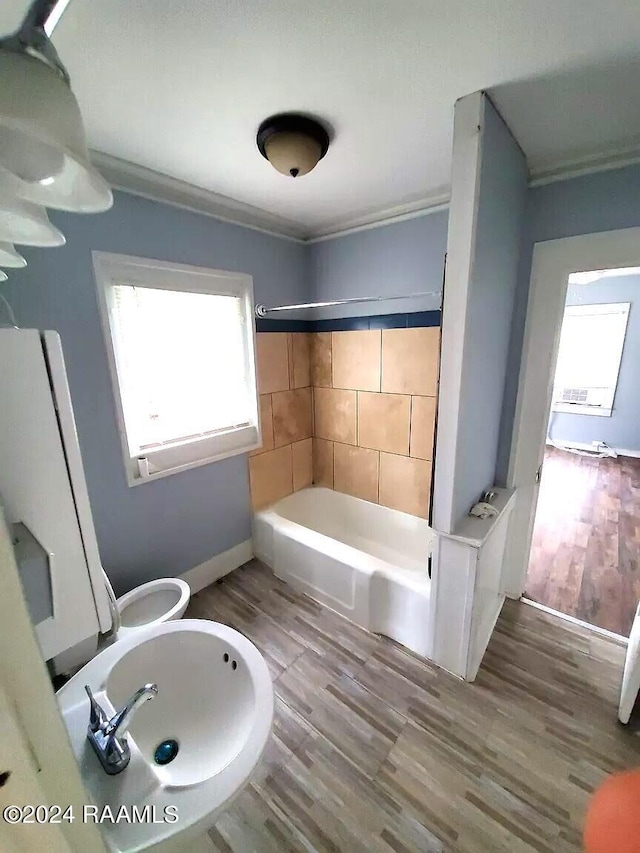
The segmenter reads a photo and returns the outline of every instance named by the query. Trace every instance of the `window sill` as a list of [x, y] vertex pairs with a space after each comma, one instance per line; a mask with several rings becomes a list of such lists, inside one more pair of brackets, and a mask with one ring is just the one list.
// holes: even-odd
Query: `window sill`
[[[159, 448], [143, 452], [127, 459], [126, 472], [129, 487], [133, 487], [198, 467], [211, 464], [238, 455], [243, 455], [261, 446], [260, 432], [254, 426], [227, 433], [220, 442], [220, 436], [187, 443], [170, 448]], [[142, 457], [148, 459], [148, 474], [140, 474], [139, 461]]]
[[589, 406], [583, 406], [576, 404], [570, 404], [554, 403], [552, 406], [552, 412], [576, 415], [586, 415], [600, 417], [612, 417], [612, 408]]

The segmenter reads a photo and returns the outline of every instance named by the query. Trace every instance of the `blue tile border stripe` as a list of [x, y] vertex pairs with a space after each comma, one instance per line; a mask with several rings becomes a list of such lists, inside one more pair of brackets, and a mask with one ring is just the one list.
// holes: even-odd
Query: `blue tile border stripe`
[[318, 320], [276, 320], [268, 318], [256, 318], [256, 332], [317, 332], [404, 328], [437, 327], [441, 326], [441, 310], [417, 312]]
[[256, 332], [305, 332], [314, 331], [312, 327], [315, 321], [291, 320], [276, 320], [268, 318], [256, 318]]

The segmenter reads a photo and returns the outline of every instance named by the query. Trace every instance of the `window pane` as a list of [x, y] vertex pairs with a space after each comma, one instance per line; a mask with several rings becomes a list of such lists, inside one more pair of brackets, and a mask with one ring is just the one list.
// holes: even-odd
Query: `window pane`
[[123, 402], [130, 440], [141, 449], [198, 436], [249, 422], [251, 410], [240, 298], [236, 297], [122, 285], [113, 288], [117, 356], [123, 389]]
[[[564, 316], [554, 383], [556, 399], [585, 403], [610, 405], [617, 382], [619, 368], [627, 321], [627, 312], [612, 304], [610, 313], [606, 311], [607, 306], [569, 307]], [[568, 394], [565, 389], [601, 390], [604, 394], [584, 395]]]

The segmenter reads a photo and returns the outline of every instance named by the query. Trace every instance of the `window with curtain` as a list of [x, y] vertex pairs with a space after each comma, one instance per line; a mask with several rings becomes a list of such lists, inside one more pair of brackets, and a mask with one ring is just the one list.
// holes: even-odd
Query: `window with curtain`
[[610, 416], [613, 408], [628, 319], [630, 303], [601, 304], [568, 306], [564, 313], [553, 391], [553, 410], [572, 413]]
[[258, 445], [257, 395], [255, 378], [251, 280], [249, 276], [94, 253], [122, 436], [128, 477], [131, 484], [246, 451]]

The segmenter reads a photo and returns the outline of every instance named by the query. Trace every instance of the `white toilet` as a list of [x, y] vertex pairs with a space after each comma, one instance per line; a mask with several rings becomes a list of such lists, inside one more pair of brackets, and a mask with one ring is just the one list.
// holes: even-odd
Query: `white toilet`
[[105, 581], [112, 607], [113, 626], [116, 640], [153, 625], [181, 618], [189, 603], [191, 592], [189, 585], [179, 578], [167, 578], [154, 580], [137, 587], [115, 600], [110, 583], [105, 574]]
[[189, 585], [183, 580], [176, 578], [165, 578], [151, 581], [135, 588], [116, 600], [120, 619], [120, 626], [117, 632], [118, 639], [142, 628], [181, 618], [189, 603], [191, 592]]

